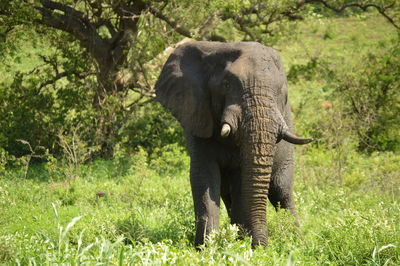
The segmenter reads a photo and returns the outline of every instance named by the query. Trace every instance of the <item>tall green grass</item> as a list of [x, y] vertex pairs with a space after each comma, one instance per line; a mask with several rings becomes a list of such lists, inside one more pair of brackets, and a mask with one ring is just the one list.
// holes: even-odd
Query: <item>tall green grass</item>
[[[22, 179], [20, 173], [13, 171], [7, 172], [0, 180], [0, 206], [2, 214], [0, 220], [0, 258], [3, 263], [40, 264], [176, 264], [180, 265], [193, 264], [297, 264], [316, 265], [325, 264], [346, 265], [350, 264], [395, 265], [400, 262], [400, 197], [398, 164], [400, 156], [391, 153], [368, 156], [353, 153], [338, 179], [338, 165], [332, 151], [315, 149], [297, 150], [296, 201], [302, 226], [298, 228], [294, 226], [292, 217], [285, 211], [276, 212], [268, 205], [269, 245], [265, 248], [251, 249], [249, 239], [237, 240], [237, 228], [230, 225], [224, 208], [222, 208], [222, 222], [220, 232], [210, 236], [205, 247], [198, 251], [193, 247], [194, 217], [188, 177], [188, 157], [178, 146], [147, 164], [147, 155], [143, 150], [120, 164], [108, 161], [97, 161], [82, 167], [81, 177], [69, 180], [51, 181], [43, 166], [33, 166], [27, 179]], [[155, 162], [171, 160], [171, 152], [175, 161], [182, 165], [165, 175], [161, 174], [163, 166]], [[122, 168], [127, 169], [125, 173], [116, 175]]]

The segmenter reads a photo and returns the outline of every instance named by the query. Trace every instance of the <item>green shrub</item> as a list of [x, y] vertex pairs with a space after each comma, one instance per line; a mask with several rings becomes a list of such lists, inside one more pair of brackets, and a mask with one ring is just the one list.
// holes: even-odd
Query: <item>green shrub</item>
[[151, 168], [155, 169], [159, 175], [164, 176], [164, 175], [173, 176], [181, 172], [189, 169], [189, 158], [186, 152], [185, 148], [176, 143], [173, 143], [160, 148], [156, 148], [151, 156], [151, 160], [150, 164]]
[[181, 128], [177, 120], [158, 103], [152, 101], [152, 103], [142, 107], [137, 113], [135, 113], [124, 128], [122, 133], [123, 137], [122, 143], [128, 150], [136, 150], [138, 146], [145, 148], [148, 153], [152, 154], [154, 150], [170, 144], [177, 143], [182, 146], [184, 145], [184, 140]]
[[340, 81], [336, 88], [336, 94], [344, 104], [342, 118], [351, 118], [352, 127], [358, 137], [358, 150], [368, 152], [377, 151], [400, 151], [400, 123], [398, 123], [400, 107], [400, 34], [383, 53], [374, 54], [370, 54], [362, 60], [356, 68], [348, 69], [339, 77]]
[[8, 162], [8, 152], [1, 147], [0, 148], [0, 173], [5, 170], [5, 168]]

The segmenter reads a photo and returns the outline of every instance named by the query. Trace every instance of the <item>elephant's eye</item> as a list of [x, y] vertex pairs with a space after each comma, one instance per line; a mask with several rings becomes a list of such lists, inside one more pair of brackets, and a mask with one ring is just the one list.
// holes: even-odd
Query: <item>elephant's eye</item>
[[223, 88], [228, 89], [230, 88], [230, 84], [229, 84], [228, 80], [223, 80], [222, 84]]

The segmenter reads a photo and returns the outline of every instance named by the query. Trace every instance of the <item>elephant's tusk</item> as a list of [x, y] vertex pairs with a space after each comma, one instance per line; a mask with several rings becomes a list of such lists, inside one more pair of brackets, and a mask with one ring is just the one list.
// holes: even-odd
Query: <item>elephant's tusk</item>
[[309, 143], [313, 141], [313, 139], [311, 138], [302, 138], [298, 137], [291, 133], [287, 131], [288, 132], [284, 132], [282, 138], [283, 139], [288, 142], [294, 144], [301, 145]]
[[221, 137], [225, 138], [228, 137], [231, 131], [231, 128], [229, 124], [225, 123], [224, 123], [221, 130]]

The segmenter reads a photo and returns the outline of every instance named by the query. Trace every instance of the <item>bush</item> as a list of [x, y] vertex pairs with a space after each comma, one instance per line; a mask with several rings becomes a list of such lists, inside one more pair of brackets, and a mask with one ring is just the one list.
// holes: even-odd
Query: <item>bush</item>
[[355, 68], [345, 71], [340, 78], [341, 82], [336, 86], [336, 94], [343, 103], [343, 119], [351, 118], [352, 127], [358, 136], [359, 143], [357, 148], [361, 151], [369, 152], [376, 151], [400, 151], [400, 124], [398, 123], [400, 108], [400, 34], [397, 39], [393, 41], [392, 46], [382, 54], [370, 54]]
[[159, 175], [166, 176], [173, 176], [181, 171], [189, 169], [189, 158], [184, 148], [180, 146], [176, 143], [170, 144], [160, 148], [155, 149], [155, 151], [152, 155], [150, 164], [152, 168], [156, 170]]
[[149, 154], [151, 154], [157, 149], [159, 149], [166, 145], [177, 143], [181, 146], [185, 145], [181, 127], [176, 119], [156, 102], [152, 102], [152, 103], [142, 107], [127, 123], [122, 132], [123, 145], [129, 150], [137, 151], [137, 147], [144, 147]]

